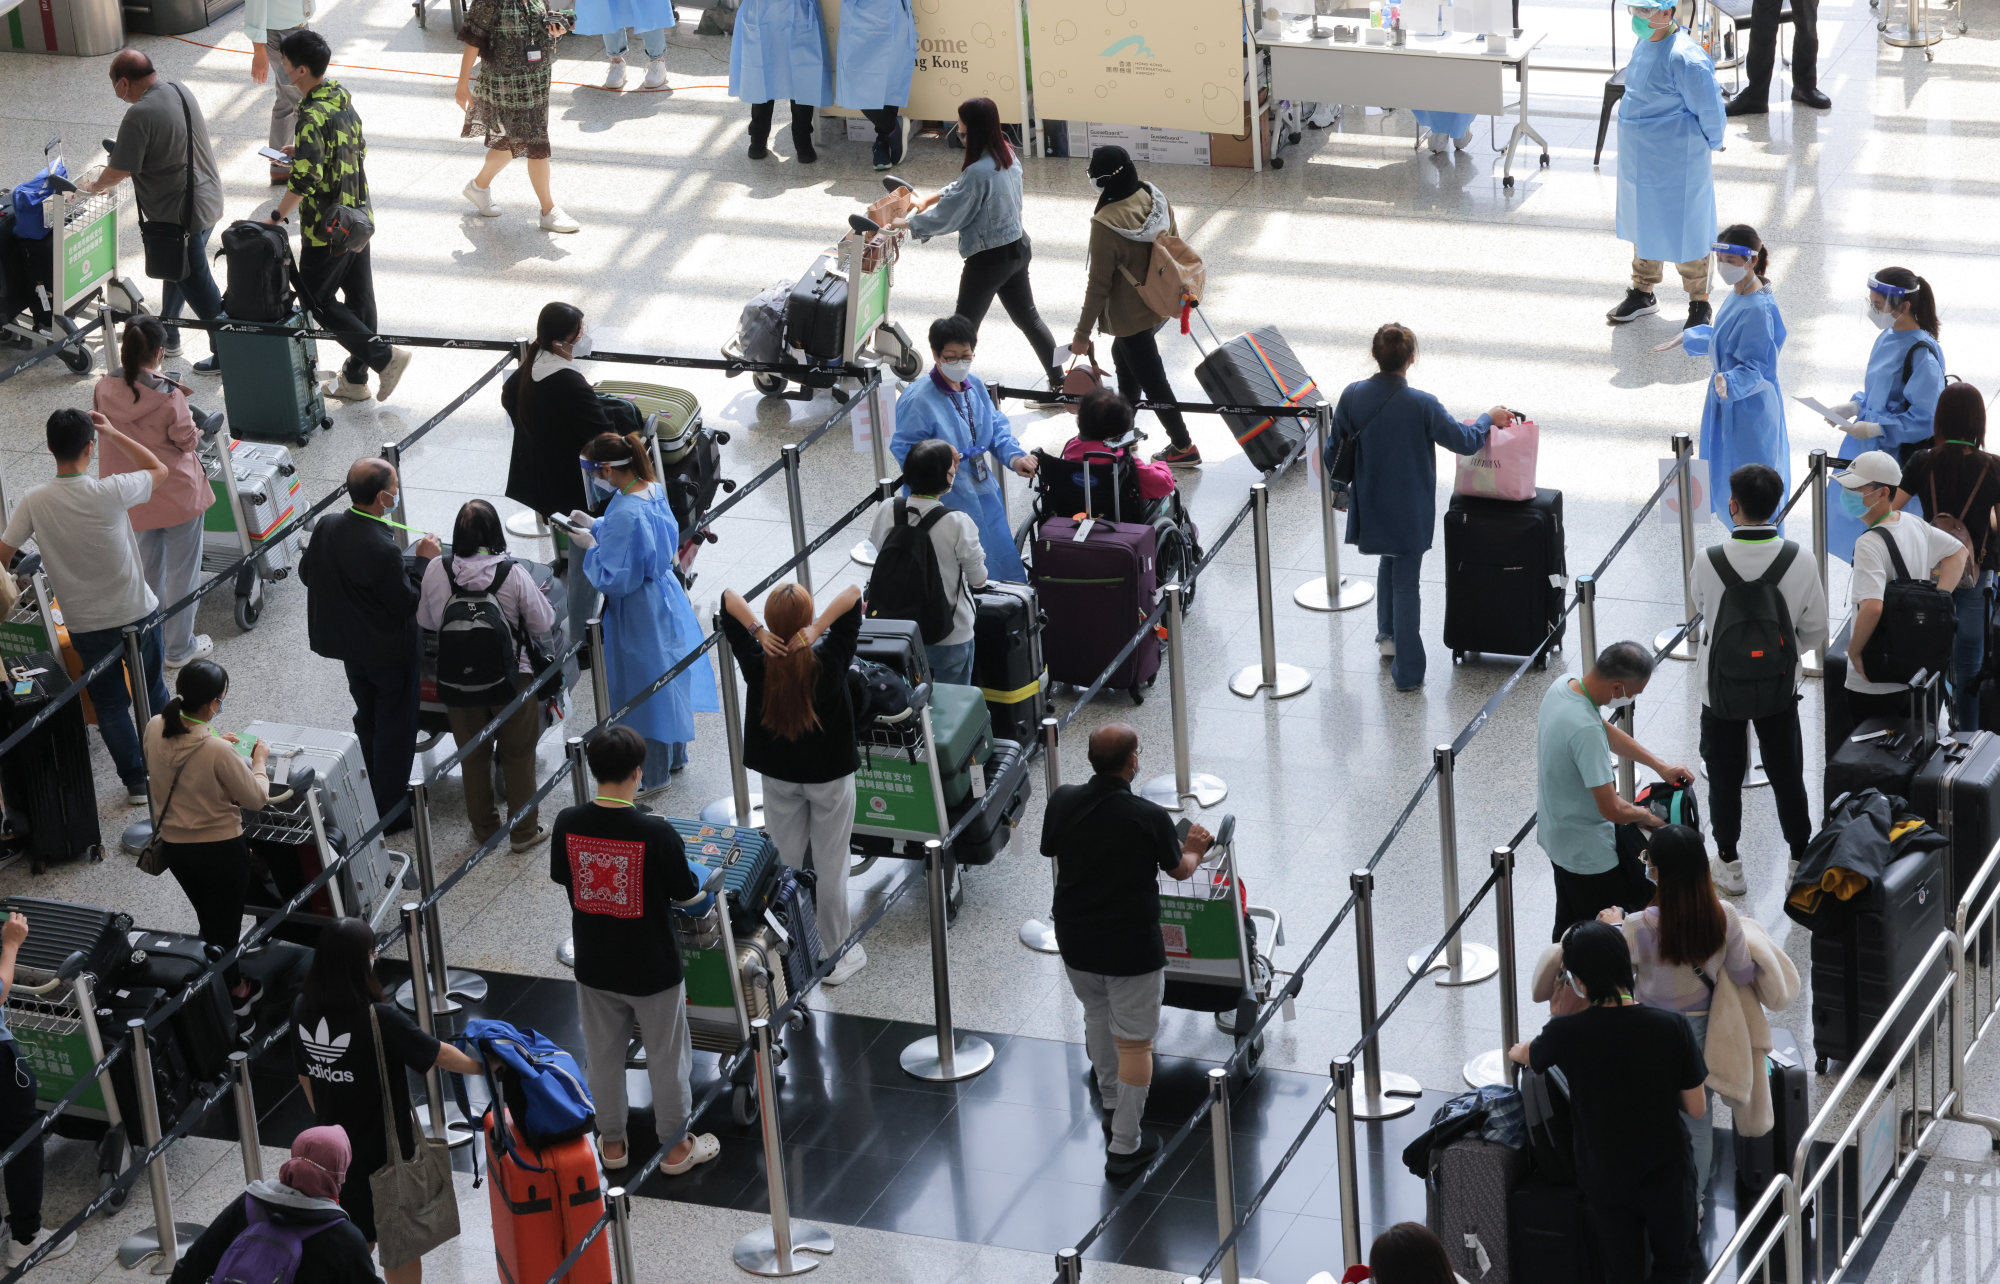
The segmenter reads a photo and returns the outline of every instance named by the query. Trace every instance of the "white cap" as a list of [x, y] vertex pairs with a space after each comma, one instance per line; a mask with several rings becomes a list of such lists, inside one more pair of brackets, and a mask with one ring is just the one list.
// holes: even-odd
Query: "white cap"
[[1834, 479], [1847, 489], [1858, 490], [1866, 485], [1899, 486], [1902, 478], [1902, 469], [1894, 457], [1882, 451], [1868, 451], [1855, 458], [1847, 470], [1834, 474]]

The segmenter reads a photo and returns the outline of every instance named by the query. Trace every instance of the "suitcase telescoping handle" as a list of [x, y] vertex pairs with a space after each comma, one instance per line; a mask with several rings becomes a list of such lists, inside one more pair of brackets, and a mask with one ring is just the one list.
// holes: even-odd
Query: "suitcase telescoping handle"
[[[1222, 342], [1207, 321], [1198, 304], [1193, 304], [1188, 307], [1189, 315], [1194, 319], [1200, 320], [1202, 329], [1206, 330], [1211, 344], [1218, 348], [1222, 347]], [[1188, 334], [1204, 357], [1210, 353], [1209, 347], [1203, 345], [1200, 337], [1193, 332], [1192, 328], [1184, 324], [1183, 332]]]
[[1101, 459], [1109, 462], [1113, 479], [1112, 486], [1113, 496], [1114, 522], [1122, 522], [1122, 500], [1117, 482], [1118, 456], [1115, 452], [1084, 451], [1082, 461], [1085, 516], [1094, 516], [1094, 508], [1091, 502], [1092, 472], [1090, 465], [1092, 460]]
[[1938, 746], [1940, 737], [1941, 703], [1939, 696], [1939, 675], [1921, 668], [1910, 680], [1911, 710], [1912, 725], [1919, 742], [1919, 762], [1928, 761]]

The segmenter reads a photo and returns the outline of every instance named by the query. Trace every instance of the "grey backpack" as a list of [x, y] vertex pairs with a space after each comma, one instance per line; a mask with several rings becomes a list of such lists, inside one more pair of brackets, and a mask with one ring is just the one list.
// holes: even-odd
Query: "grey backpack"
[[759, 293], [744, 307], [739, 321], [738, 344], [742, 357], [748, 361], [775, 363], [783, 359], [787, 304], [794, 285], [788, 281], [778, 283]]

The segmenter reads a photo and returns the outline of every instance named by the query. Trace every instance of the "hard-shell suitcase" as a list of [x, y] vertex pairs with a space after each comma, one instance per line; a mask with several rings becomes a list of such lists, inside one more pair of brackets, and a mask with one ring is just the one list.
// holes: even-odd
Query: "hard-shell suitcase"
[[[153, 1062], [153, 1086], [160, 1120], [179, 1119], [194, 1099], [201, 1082], [187, 1062], [185, 1043], [164, 1023], [160, 1023], [147, 1029], [148, 1048]], [[131, 1018], [148, 1019], [171, 997], [166, 990], [154, 986], [108, 985], [100, 986], [95, 995], [98, 1006], [96, 1016], [103, 1045], [108, 1049], [128, 1037]], [[137, 1142], [137, 1122], [142, 1118], [134, 1073], [134, 1058], [128, 1055], [119, 1058], [111, 1067], [113, 1089], [128, 1135]]]
[[1026, 744], [1040, 736], [1040, 722], [1046, 710], [1046, 669], [1043, 661], [1041, 612], [1033, 586], [991, 580], [975, 591], [975, 642], [973, 683], [981, 688], [991, 714], [994, 735]]
[[203, 516], [203, 551], [234, 557], [241, 551], [236, 533], [239, 523], [261, 555], [266, 578], [283, 578], [295, 567], [299, 552], [300, 536], [296, 531], [275, 542], [270, 537], [300, 510], [302, 484], [287, 446], [231, 440], [230, 459], [242, 511], [233, 517], [227, 512], [227, 491], [219, 451], [204, 450], [201, 460], [215, 499]]
[[1911, 808], [1938, 828], [1948, 840], [1946, 893], [1953, 906], [1963, 899], [2000, 836], [2000, 736], [1981, 730], [1958, 732], [1952, 739], [1941, 742], [1936, 752], [1916, 771], [1908, 798]]
[[1598, 1284], [1604, 1277], [1596, 1249], [1596, 1238], [1582, 1191], [1574, 1184], [1553, 1182], [1536, 1172], [1511, 1191], [1508, 1198], [1509, 1224], [1509, 1267], [1512, 1279], [1527, 1284]]
[[1742, 1190], [1753, 1195], [1761, 1193], [1780, 1173], [1789, 1174], [1808, 1122], [1807, 1076], [1803, 1060], [1791, 1032], [1775, 1026], [1771, 1028], [1772, 1047], [1766, 1059], [1774, 1119], [1773, 1129], [1758, 1137], [1747, 1137], [1737, 1131], [1733, 1143], [1738, 1184]]
[[793, 287], [786, 306], [786, 332], [789, 345], [806, 353], [810, 357], [830, 360], [843, 357], [848, 303], [848, 281], [826, 269], [823, 262], [810, 271]]
[[205, 1081], [218, 1076], [228, 1068], [228, 1055], [236, 1049], [237, 1026], [224, 974], [208, 972], [221, 952], [193, 935], [147, 930], [130, 933], [130, 952], [118, 978], [119, 985], [134, 988], [156, 987], [172, 998], [190, 990], [189, 998], [163, 1025], [181, 1045], [184, 1064], [198, 1078]]
[[1527, 1151], [1473, 1137], [1462, 1137], [1432, 1152], [1429, 1178], [1426, 1185], [1427, 1225], [1442, 1240], [1454, 1271], [1468, 1279], [1507, 1284], [1513, 1279], [1509, 1227], [1511, 1194], [1529, 1174], [1532, 1165]]
[[[0, 794], [4, 794], [6, 815], [15, 833], [26, 843], [33, 871], [40, 874], [49, 864], [87, 856], [94, 860], [102, 857], [102, 841], [82, 699], [68, 702], [0, 761]], [[0, 682], [0, 735], [11, 734], [39, 713], [71, 682], [67, 669], [46, 652], [36, 652], [10, 667], [9, 681]], [[12, 671], [28, 675], [12, 681]], [[19, 695], [20, 683], [29, 684]]]
[[[317, 342], [304, 336], [237, 332], [225, 329], [210, 331], [211, 343], [221, 363], [225, 406], [231, 433], [238, 438], [303, 445], [315, 430], [331, 426], [317, 377]], [[295, 313], [283, 323], [294, 330], [305, 328], [305, 314]]]
[[856, 658], [882, 664], [902, 675], [913, 687], [929, 681], [928, 657], [922, 639], [919, 625], [915, 621], [885, 618], [865, 618], [861, 621], [856, 650]]
[[[973, 776], [992, 757], [993, 739], [991, 722], [982, 693], [975, 687], [935, 682], [931, 687], [930, 713], [934, 746], [941, 769], [941, 782], [947, 807], [957, 806], [975, 791]], [[979, 791], [983, 792], [983, 771]]]
[[10, 896], [0, 900], [0, 911], [25, 916], [32, 931], [17, 953], [17, 977], [24, 977], [33, 985], [53, 979], [72, 952], [84, 954], [83, 972], [93, 975], [101, 985], [115, 978], [129, 953], [128, 935], [133, 924], [129, 914], [99, 907], [26, 896]]
[[704, 884], [714, 868], [723, 867], [733, 926], [740, 934], [754, 929], [776, 896], [781, 858], [775, 844], [761, 830], [707, 824], [699, 820], [665, 817], [682, 838], [688, 861], [698, 883]]
[[[323, 821], [341, 834], [341, 851], [375, 827], [379, 819], [357, 736], [350, 731], [337, 731], [260, 721], [249, 724], [243, 732], [263, 739], [268, 744], [268, 767], [273, 784], [284, 784], [308, 770], [319, 787]], [[409, 859], [392, 854], [380, 835], [353, 858], [337, 878], [344, 913], [365, 918], [380, 931], [401, 900], [401, 881]], [[287, 828], [296, 834], [301, 823], [310, 829], [310, 817], [301, 797], [277, 808], [287, 819]], [[312, 867], [300, 866], [293, 892], [318, 875], [317, 851], [307, 836], [301, 836]], [[268, 808], [245, 819], [253, 821], [274, 811]]]
[[[1156, 529], [1148, 524], [1092, 521], [1085, 539], [1077, 539], [1077, 523], [1070, 517], [1047, 518], [1035, 536], [1033, 551], [1033, 577], [1046, 622], [1044, 644], [1050, 679], [1083, 688], [1093, 683], [1151, 613], [1157, 601]], [[1160, 669], [1160, 647], [1153, 638], [1143, 638], [1107, 681], [1107, 688], [1130, 691], [1136, 702]]]
[[[1914, 972], [1919, 961], [1946, 925], [1951, 908], [1941, 850], [1931, 849], [1904, 856], [1889, 865], [1877, 887], [1864, 894], [1869, 902], [1838, 931], [1813, 933], [1810, 950], [1813, 1038], [1816, 1068], [1823, 1072], [1829, 1061], [1850, 1061]], [[1876, 1061], [1885, 1061], [1916, 1016], [1914, 1012], [1902, 1019], [1878, 1050]], [[1946, 964], [1941, 959], [1936, 966], [1940, 977]]]
[[1871, 717], [1863, 720], [1829, 754], [1823, 778], [1824, 798], [1830, 803], [1844, 794], [1874, 788], [1888, 795], [1909, 800], [1917, 773], [1938, 750], [1939, 684], [1935, 677], [1922, 689], [1911, 689], [1908, 715], [1896, 717]]
[[[602, 1183], [591, 1138], [579, 1137], [538, 1149], [527, 1145], [503, 1110], [488, 1112], [483, 1127], [490, 1180], [490, 1205], [494, 1249], [502, 1284], [533, 1284], [547, 1279], [603, 1215]], [[609, 1237], [601, 1236], [586, 1249], [566, 1277], [568, 1284], [611, 1284]], [[504, 1140], [495, 1131], [502, 1128], [512, 1135]]]
[[980, 770], [981, 793], [968, 794], [960, 804], [948, 805], [947, 814], [953, 827], [987, 795], [998, 795], [952, 844], [951, 857], [957, 865], [981, 865], [990, 863], [1009, 842], [1013, 828], [1018, 825], [1032, 789], [1031, 773], [1027, 770], [1023, 746], [1007, 739], [992, 740], [992, 754]]
[[[826, 950], [819, 931], [816, 914], [816, 879], [813, 872], [782, 867], [779, 871], [773, 913], [786, 934], [781, 940], [785, 978], [788, 990], [797, 993], [814, 974]], [[848, 852], [834, 853], [836, 859], [847, 860]]]
[[[1297, 405], [1309, 410], [1325, 403], [1322, 394], [1277, 328], [1271, 325], [1231, 339], [1203, 357], [1195, 371], [1200, 387], [1212, 401], [1226, 405], [1249, 406]], [[1254, 466], [1266, 472], [1283, 462], [1311, 430], [1312, 414], [1279, 417], [1223, 412], [1224, 421]]]
[[[1553, 629], [1558, 646], [1565, 633], [1566, 561], [1562, 493], [1540, 488], [1532, 501], [1506, 501], [1454, 495], [1444, 518], [1446, 597], [1443, 639], [1456, 661], [1469, 653], [1524, 656], [1533, 653]], [[1547, 667], [1544, 653], [1537, 667]]]
[[[676, 919], [675, 930], [683, 961], [685, 994], [692, 1047], [702, 1051], [734, 1054], [742, 1039], [729, 970], [725, 967], [719, 923], [712, 913], [701, 920]], [[783, 947], [767, 924], [736, 938], [735, 983], [741, 989], [746, 1019], [766, 1018], [789, 998]]]
[[720, 446], [729, 442], [729, 433], [705, 428], [698, 399], [689, 391], [668, 386], [625, 381], [602, 381], [592, 386], [597, 393], [629, 399], [644, 416], [644, 434], [657, 445], [664, 486], [681, 536], [680, 558], [683, 571], [690, 569], [697, 544], [692, 528], [713, 505], [718, 488], [733, 491], [736, 483], [723, 479]]

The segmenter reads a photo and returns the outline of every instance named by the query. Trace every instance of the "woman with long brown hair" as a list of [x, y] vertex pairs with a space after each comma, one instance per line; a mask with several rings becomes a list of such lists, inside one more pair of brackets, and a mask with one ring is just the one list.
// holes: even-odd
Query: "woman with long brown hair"
[[[786, 583], [771, 591], [761, 624], [746, 601], [733, 589], [724, 592], [722, 628], [745, 678], [744, 765], [762, 775], [765, 827], [788, 867], [814, 869], [816, 916], [823, 945], [834, 949], [850, 933], [846, 891], [852, 825], [856, 802], [857, 738], [846, 675], [855, 652], [862, 614], [860, 589], [852, 584], [840, 591], [815, 620], [812, 594], [799, 583]], [[866, 963], [866, 951], [858, 943], [823, 980], [826, 985], [838, 985]]]
[[2000, 461], [1986, 450], [1986, 411], [1984, 393], [1967, 382], [1948, 383], [1937, 399], [1931, 443], [1904, 464], [1896, 504], [1899, 509], [1915, 498], [1926, 521], [1937, 527], [1941, 521], [1956, 522], [1958, 529], [1942, 527], [1969, 544], [1968, 580], [1952, 590], [1957, 609], [1958, 629], [1954, 646], [1951, 681], [1954, 730], [1969, 733], [1981, 726], [1980, 680], [1985, 666], [1985, 636], [1994, 571], [2000, 570], [2000, 540], [1995, 540], [1996, 506], [2000, 506]]

